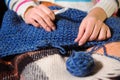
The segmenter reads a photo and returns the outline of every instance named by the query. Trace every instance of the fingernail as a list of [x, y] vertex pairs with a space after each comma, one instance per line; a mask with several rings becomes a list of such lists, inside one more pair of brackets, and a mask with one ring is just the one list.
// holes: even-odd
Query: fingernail
[[79, 43], [79, 46], [83, 45], [81, 44], [83, 43]]
[[54, 25], [52, 28], [52, 30], [55, 30], [56, 29]]
[[73, 41], [78, 42], [77, 38]]
[[47, 31], [51, 31], [51, 29], [47, 27]]
[[74, 41], [75, 42], [77, 42], [76, 38]]

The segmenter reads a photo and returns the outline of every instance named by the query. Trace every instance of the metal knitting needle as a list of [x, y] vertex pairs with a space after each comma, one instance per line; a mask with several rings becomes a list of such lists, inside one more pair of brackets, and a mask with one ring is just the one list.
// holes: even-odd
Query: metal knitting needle
[[64, 12], [70, 8], [64, 7], [66, 8], [63, 8], [55, 12], [54, 14], [57, 15]]

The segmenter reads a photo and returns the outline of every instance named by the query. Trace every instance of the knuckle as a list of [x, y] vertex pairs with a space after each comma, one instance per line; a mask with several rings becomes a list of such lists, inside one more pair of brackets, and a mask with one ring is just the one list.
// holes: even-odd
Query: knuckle
[[34, 18], [38, 21], [41, 21], [41, 18], [39, 17]]
[[86, 36], [90, 36], [92, 34], [89, 30], [87, 33], [86, 31]]
[[48, 20], [49, 18], [47, 14], [45, 14], [44, 13], [43, 18]]
[[92, 17], [89, 18], [91, 22], [94, 21], [96, 21], [96, 18]]
[[53, 14], [50, 10], [47, 14], [49, 15]]

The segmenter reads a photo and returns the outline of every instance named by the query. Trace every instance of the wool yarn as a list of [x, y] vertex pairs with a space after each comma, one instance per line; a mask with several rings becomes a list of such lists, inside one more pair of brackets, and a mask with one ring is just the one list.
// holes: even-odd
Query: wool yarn
[[81, 51], [77, 52], [73, 51], [71, 56], [67, 59], [66, 64], [67, 69], [72, 75], [80, 77], [84, 77], [90, 75], [94, 68], [95, 67], [94, 60], [88, 52]]
[[[77, 52], [79, 51], [75, 52], [77, 51], [73, 51], [71, 56], [67, 59], [66, 64], [67, 70], [73, 75], [79, 77], [83, 77], [91, 75], [94, 70], [96, 63], [93, 61], [95, 61], [91, 55], [95, 52], [93, 51], [97, 51], [99, 48], [103, 48], [104, 53], [107, 57], [106, 49], [104, 45], [96, 45], [98, 46], [94, 46], [91, 50], [91, 51], [88, 52], [82, 51]], [[119, 59], [115, 58], [116, 59], [120, 61]]]

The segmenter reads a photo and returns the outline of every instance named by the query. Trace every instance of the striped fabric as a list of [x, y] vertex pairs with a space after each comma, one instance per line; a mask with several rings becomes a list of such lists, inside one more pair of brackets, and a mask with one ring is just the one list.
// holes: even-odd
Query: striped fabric
[[23, 17], [24, 13], [28, 7], [32, 6], [36, 6], [35, 2], [32, 1], [34, 0], [5, 0], [7, 7], [12, 10], [16, 12], [17, 12], [17, 14]]
[[16, 6], [16, 11], [18, 11], [19, 7], [28, 2], [32, 0], [25, 0], [18, 4], [17, 8]]

